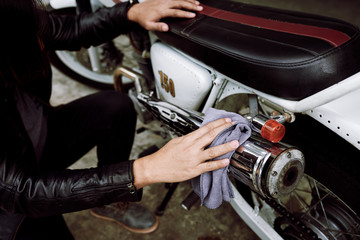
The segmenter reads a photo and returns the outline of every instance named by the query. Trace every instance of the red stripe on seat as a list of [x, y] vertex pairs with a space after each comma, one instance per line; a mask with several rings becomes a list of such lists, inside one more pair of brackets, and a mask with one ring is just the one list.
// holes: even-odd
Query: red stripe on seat
[[245, 25], [267, 29], [282, 32], [304, 36], [316, 38], [323, 40], [331, 44], [336, 47], [341, 45], [351, 39], [347, 34], [342, 32], [332, 29], [301, 24], [285, 22], [257, 17], [236, 13], [207, 6], [202, 4], [204, 9], [199, 13], [207, 16], [223, 20], [228, 21], [239, 23]]

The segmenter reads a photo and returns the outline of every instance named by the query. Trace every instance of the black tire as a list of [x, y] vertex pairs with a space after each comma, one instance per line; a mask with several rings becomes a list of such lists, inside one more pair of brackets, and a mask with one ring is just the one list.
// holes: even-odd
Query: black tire
[[[49, 57], [52, 65], [64, 74], [74, 80], [89, 86], [100, 89], [113, 89], [113, 78], [112, 74], [97, 74], [90, 70], [85, 67], [79, 66], [83, 71], [79, 69], [74, 69], [70, 68], [70, 64], [67, 60], [61, 59], [60, 55], [65, 58], [69, 57], [70, 58], [72, 54], [77, 54], [77, 52], [72, 53], [68, 51], [53, 51], [49, 53]], [[95, 76], [91, 78], [90, 74], [94, 74]], [[84, 71], [86, 73], [80, 73]]]

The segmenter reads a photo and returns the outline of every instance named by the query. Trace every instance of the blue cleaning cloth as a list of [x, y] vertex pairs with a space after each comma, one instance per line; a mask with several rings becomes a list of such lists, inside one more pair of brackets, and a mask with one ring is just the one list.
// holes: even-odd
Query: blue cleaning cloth
[[[228, 166], [211, 172], [207, 172], [191, 180], [192, 187], [194, 191], [201, 199], [201, 205], [205, 205], [208, 209], [216, 209], [221, 205], [223, 201], [229, 202], [231, 197], [233, 199], [233, 192], [227, 172], [228, 172]], [[234, 124], [220, 133], [208, 147], [211, 147], [235, 140], [239, 141], [240, 145], [244, 143], [251, 135], [251, 128], [249, 122], [244, 118], [238, 114], [217, 109], [209, 108], [205, 113], [204, 121], [201, 126], [213, 121], [223, 118], [231, 118]], [[215, 160], [227, 158], [230, 159], [235, 150], [233, 151], [211, 160]]]

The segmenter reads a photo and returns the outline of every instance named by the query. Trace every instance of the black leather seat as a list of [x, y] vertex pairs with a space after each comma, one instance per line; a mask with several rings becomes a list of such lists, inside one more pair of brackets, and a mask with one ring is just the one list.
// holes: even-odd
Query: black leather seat
[[170, 31], [166, 33], [157, 33], [158, 37], [163, 41], [202, 61], [228, 76], [249, 86], [269, 94], [292, 100], [300, 100], [339, 82], [360, 71], [360, 44], [359, 29], [351, 24], [331, 18], [283, 10], [262, 7], [224, 0], [204, 0], [200, 2], [205, 8], [193, 19], [168, 19], [164, 20], [170, 25]]

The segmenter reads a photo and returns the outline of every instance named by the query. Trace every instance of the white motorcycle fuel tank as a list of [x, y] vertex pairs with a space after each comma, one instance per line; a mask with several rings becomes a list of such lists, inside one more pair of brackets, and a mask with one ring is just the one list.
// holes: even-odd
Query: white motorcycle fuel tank
[[155, 43], [151, 49], [152, 66], [155, 74], [155, 84], [158, 96], [158, 98], [184, 108], [194, 110], [198, 110], [205, 98], [208, 94], [212, 86], [212, 80], [210, 72], [205, 68], [188, 58], [187, 58], [175, 50], [161, 43]]

